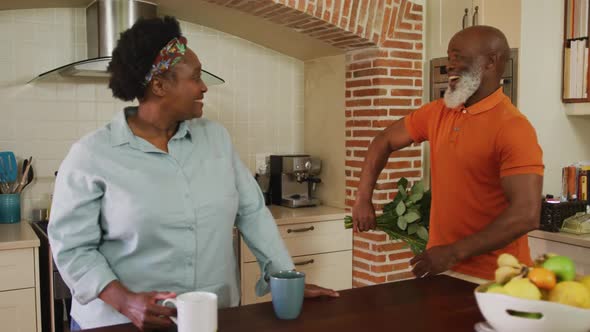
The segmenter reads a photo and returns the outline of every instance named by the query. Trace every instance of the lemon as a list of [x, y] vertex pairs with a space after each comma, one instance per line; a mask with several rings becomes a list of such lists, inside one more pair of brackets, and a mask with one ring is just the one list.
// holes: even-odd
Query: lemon
[[549, 293], [548, 300], [552, 302], [556, 302], [581, 308], [590, 308], [590, 290], [580, 282], [570, 281], [564, 281], [557, 284]]
[[541, 300], [542, 295], [538, 287], [533, 284], [529, 279], [525, 278], [514, 278], [505, 285], [503, 287], [506, 294], [515, 297], [532, 300]]
[[578, 281], [588, 288], [589, 292], [590, 290], [590, 275], [586, 275], [588, 276], [585, 276], [581, 279]]

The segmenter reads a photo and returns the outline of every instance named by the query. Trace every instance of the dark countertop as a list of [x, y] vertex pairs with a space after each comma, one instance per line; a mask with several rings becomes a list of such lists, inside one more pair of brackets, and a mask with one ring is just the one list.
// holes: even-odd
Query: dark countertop
[[[301, 331], [321, 332], [332, 331], [344, 332], [393, 330], [402, 331], [473, 331], [476, 323], [484, 320], [477, 306], [473, 292], [477, 285], [447, 276], [441, 275], [435, 277], [391, 283], [340, 291], [340, 298], [306, 299], [300, 317], [292, 321], [283, 321], [275, 318], [271, 303], [263, 303], [218, 310], [218, 327], [220, 332], [249, 331], [265, 332], [276, 331], [282, 332]], [[84, 331], [101, 332], [133, 332], [138, 331], [132, 324], [125, 324]]]

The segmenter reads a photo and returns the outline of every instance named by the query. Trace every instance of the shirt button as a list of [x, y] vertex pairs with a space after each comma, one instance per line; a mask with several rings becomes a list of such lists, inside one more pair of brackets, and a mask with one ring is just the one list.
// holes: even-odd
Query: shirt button
[[464, 109], [465, 110], [462, 110], [463, 115], [464, 114], [468, 112]]
[[192, 231], [194, 230], [194, 226], [189, 226], [188, 229]]

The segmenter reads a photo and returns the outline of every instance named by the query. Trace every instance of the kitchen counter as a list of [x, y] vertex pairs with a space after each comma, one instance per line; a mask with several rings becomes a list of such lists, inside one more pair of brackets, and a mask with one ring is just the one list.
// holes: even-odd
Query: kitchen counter
[[549, 232], [538, 230], [534, 230], [536, 231], [529, 232], [528, 235], [530, 237], [547, 240], [558, 242], [566, 244], [573, 245], [586, 248], [590, 248], [590, 234], [580, 235], [567, 233], [557, 232]]
[[[476, 323], [484, 320], [477, 306], [473, 292], [476, 285], [468, 282], [442, 275], [435, 277], [383, 284], [341, 291], [340, 298], [328, 298], [306, 299], [300, 317], [291, 321], [283, 321], [275, 318], [271, 302], [218, 310], [218, 330], [224, 332], [247, 331], [268, 332], [272, 331], [287, 332], [297, 331], [314, 332], [337, 331], [341, 332], [378, 331], [389, 329], [417, 332], [422, 331], [473, 331]], [[131, 323], [83, 331], [94, 332], [134, 332], [138, 331]]]
[[38, 238], [32, 229], [30, 224], [24, 220], [23, 222], [12, 224], [0, 224], [0, 250], [22, 249], [25, 248], [39, 247], [40, 243]]
[[270, 205], [268, 207], [276, 221], [277, 225], [281, 226], [281, 225], [305, 223], [340, 219], [344, 222], [344, 218], [347, 214], [345, 209], [321, 205], [315, 207], [291, 208], [275, 205]]

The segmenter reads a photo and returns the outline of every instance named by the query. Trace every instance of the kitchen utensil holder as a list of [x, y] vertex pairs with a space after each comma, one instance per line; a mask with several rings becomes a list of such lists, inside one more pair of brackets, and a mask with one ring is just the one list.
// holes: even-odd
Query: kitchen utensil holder
[[20, 194], [0, 194], [0, 223], [16, 223], [20, 222], [21, 216], [20, 198]]

